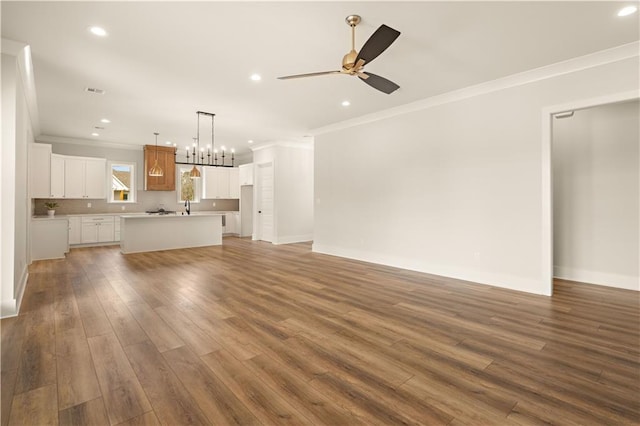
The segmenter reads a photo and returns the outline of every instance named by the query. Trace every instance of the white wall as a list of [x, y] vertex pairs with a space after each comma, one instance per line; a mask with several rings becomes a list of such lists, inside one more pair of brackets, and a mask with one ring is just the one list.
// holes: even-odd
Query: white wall
[[[282, 244], [313, 240], [314, 219], [313, 198], [314, 182], [313, 169], [313, 149], [311, 145], [298, 146], [287, 144], [275, 144], [270, 146], [254, 149], [253, 155], [254, 165], [273, 162], [274, 166], [274, 233], [273, 244]], [[254, 172], [254, 188], [256, 188], [258, 174]], [[254, 191], [254, 202], [258, 192]], [[257, 223], [254, 219], [254, 233]], [[258, 205], [255, 201], [254, 207]]]
[[30, 204], [27, 198], [27, 143], [33, 141], [32, 121], [27, 104], [27, 96], [25, 92], [25, 84], [30, 84], [25, 66], [30, 63], [30, 58], [26, 52], [24, 45], [2, 39], [2, 54], [1, 58], [2, 76], [2, 140], [0, 146], [0, 173], [2, 181], [0, 185], [1, 190], [0, 199], [0, 265], [1, 293], [0, 316], [5, 317], [17, 314], [21, 298], [28, 278], [27, 267], [29, 262], [28, 231], [28, 219], [30, 215]]
[[476, 96], [466, 97], [459, 93], [451, 97], [451, 101], [434, 102], [421, 109], [318, 134], [315, 139], [315, 210], [314, 251], [390, 265], [540, 294], [549, 291], [542, 266], [542, 109], [546, 106], [638, 89], [638, 57], [566, 72], [556, 70], [552, 76], [543, 79], [537, 70], [530, 82], [496, 90], [468, 90]]
[[14, 276], [14, 255], [15, 203], [15, 147], [16, 97], [17, 74], [16, 57], [2, 53], [1, 61], [2, 69], [2, 94], [2, 142], [0, 146], [2, 154], [0, 159], [2, 176], [0, 200], [1, 241], [0, 262], [2, 301], [0, 316], [4, 317], [16, 314], [16, 298], [14, 292], [15, 287]]
[[28, 234], [29, 222], [31, 215], [31, 204], [28, 195], [28, 144], [34, 142], [30, 117], [22, 81], [18, 78], [17, 93], [17, 102], [15, 156], [15, 199], [14, 264], [14, 275], [17, 284], [16, 293], [23, 291], [22, 285], [26, 285], [28, 264], [30, 263], [30, 251]]
[[639, 162], [640, 150], [640, 114], [638, 101], [601, 106], [577, 111], [572, 118], [553, 120], [553, 141], [554, 275], [560, 278], [629, 289], [640, 290], [639, 260], [640, 212], [639, 208], [640, 178]]

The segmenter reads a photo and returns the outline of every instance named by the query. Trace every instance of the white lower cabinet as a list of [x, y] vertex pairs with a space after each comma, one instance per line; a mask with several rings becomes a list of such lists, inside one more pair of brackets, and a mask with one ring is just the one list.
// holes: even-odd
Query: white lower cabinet
[[81, 243], [85, 244], [90, 243], [110, 242], [114, 241], [115, 229], [113, 216], [94, 216], [90, 217], [82, 217], [81, 234]]
[[224, 233], [229, 234], [240, 234], [240, 216], [239, 212], [230, 212], [225, 214], [225, 222]]
[[72, 216], [68, 218], [68, 234], [69, 244], [81, 244], [82, 232], [82, 218], [78, 216]]
[[120, 230], [121, 225], [120, 216], [115, 216], [114, 221], [114, 241], [119, 242], [120, 240]]
[[35, 219], [31, 221], [31, 260], [39, 260], [64, 258], [65, 254], [68, 250], [68, 224], [67, 219], [62, 218], [42, 219]]

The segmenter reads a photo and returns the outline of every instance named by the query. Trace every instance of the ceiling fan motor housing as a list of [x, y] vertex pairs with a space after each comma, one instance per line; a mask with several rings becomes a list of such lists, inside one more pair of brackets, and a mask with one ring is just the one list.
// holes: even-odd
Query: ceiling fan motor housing
[[358, 54], [355, 50], [352, 50], [344, 56], [342, 62], [342, 66], [343, 70], [348, 71], [352, 70], [355, 64], [356, 59]]

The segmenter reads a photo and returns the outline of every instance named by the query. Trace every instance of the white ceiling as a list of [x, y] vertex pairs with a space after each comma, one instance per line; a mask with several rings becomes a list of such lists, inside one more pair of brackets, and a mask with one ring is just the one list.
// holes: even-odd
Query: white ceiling
[[[160, 132], [160, 143], [170, 140], [183, 148], [196, 133], [196, 110], [216, 113], [215, 144], [247, 150], [249, 141], [299, 140], [316, 128], [457, 89], [638, 40], [639, 32], [638, 15], [619, 19], [617, 12], [627, 2], [260, 2], [1, 2], [2, 37], [31, 45], [42, 135], [139, 145], [153, 143], [153, 131]], [[356, 33], [357, 50], [378, 26], [384, 23], [403, 33], [392, 46], [365, 69], [398, 83], [402, 88], [390, 95], [378, 92], [352, 76], [336, 75], [285, 81], [275, 79], [282, 75], [339, 69], [342, 57], [350, 48], [350, 32], [343, 19], [351, 13], [363, 16]], [[110, 35], [101, 39], [86, 31], [91, 25], [103, 26]], [[107, 90], [102, 97], [82, 91], [88, 86]], [[201, 141], [209, 141], [211, 126], [202, 124]], [[262, 82], [253, 82], [248, 78], [253, 73], [262, 74]], [[91, 138], [95, 126], [104, 126], [99, 137]], [[348, 108], [340, 106], [343, 99], [352, 102]], [[111, 124], [100, 124], [100, 118], [110, 118]]]

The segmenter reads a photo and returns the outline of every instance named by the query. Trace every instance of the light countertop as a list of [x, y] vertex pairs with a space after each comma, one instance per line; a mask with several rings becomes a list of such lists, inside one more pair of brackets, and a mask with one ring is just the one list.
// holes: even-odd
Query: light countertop
[[[98, 213], [76, 214], [56, 214], [55, 216], [51, 217], [47, 215], [36, 215], [32, 216], [32, 220], [56, 220], [67, 219], [71, 217], [86, 217], [109, 216], [116, 216], [120, 217], [124, 216], [129, 217], [155, 217], [159, 216], [162, 217], [167, 216], [169, 217], [182, 216], [183, 211], [177, 211], [176, 214], [165, 215], [149, 214], [145, 212], [125, 212], [119, 213]], [[223, 215], [227, 213], [239, 213], [239, 211], [192, 211], [190, 216], [205, 215]], [[188, 216], [185, 213], [184, 216]]]
[[155, 219], [178, 218], [186, 218], [208, 216], [221, 216], [225, 214], [224, 212], [206, 212], [193, 212], [189, 215], [185, 214], [166, 214], [162, 215], [158, 214], [124, 214], [118, 215], [124, 219]]

